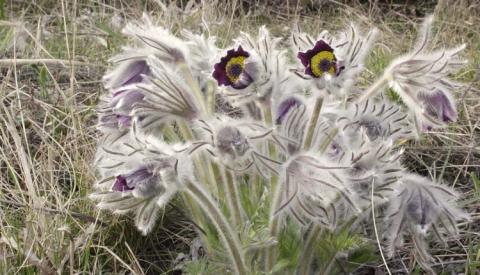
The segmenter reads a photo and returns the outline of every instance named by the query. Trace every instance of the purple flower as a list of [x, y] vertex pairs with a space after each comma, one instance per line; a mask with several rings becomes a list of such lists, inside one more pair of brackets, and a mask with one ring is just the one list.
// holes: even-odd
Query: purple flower
[[123, 192], [126, 191], [130, 191], [134, 189], [134, 188], [129, 187], [127, 184], [126, 178], [120, 175], [118, 176], [117, 176], [113, 186], [112, 185], [112, 190], [115, 191]]
[[116, 179], [112, 187], [112, 190], [121, 192], [130, 191], [134, 190], [136, 187], [156, 182], [158, 181], [158, 177], [147, 169], [146, 167], [142, 167], [136, 170], [135, 170], [130, 173], [116, 176]]
[[123, 89], [120, 89], [114, 92], [111, 102], [111, 106], [114, 110], [114, 112], [122, 114], [129, 114], [134, 106], [134, 104], [139, 102], [143, 100], [144, 96], [145, 95], [138, 90], [133, 88], [127, 88]]
[[288, 113], [292, 108], [301, 104], [303, 103], [295, 97], [288, 97], [288, 98], [281, 102], [277, 108], [276, 115], [276, 124], [281, 124], [283, 120]]
[[429, 119], [435, 122], [440, 122], [440, 124], [446, 124], [450, 122], [456, 121], [457, 117], [457, 113], [454, 104], [453, 100], [446, 93], [438, 89], [433, 92], [429, 93], [425, 92], [419, 92], [417, 97], [420, 102], [424, 108], [424, 114], [427, 119], [427, 121], [423, 121], [422, 128], [429, 130], [432, 128], [432, 123], [428, 123]]
[[227, 55], [221, 58], [220, 62], [214, 65], [214, 71], [212, 75], [217, 81], [219, 86], [230, 86], [236, 89], [243, 89], [250, 85], [254, 81], [253, 76], [256, 70], [254, 63], [250, 63], [246, 62], [250, 55], [249, 53], [243, 50], [240, 45], [237, 50], [233, 49], [227, 51]]
[[118, 66], [118, 67], [108, 74], [104, 78], [106, 82], [105, 86], [109, 89], [117, 89], [127, 85], [138, 83], [143, 81], [143, 75], [149, 74], [150, 70], [146, 61], [144, 60], [134, 60], [132, 61], [124, 62]]
[[337, 76], [344, 68], [337, 60], [336, 56], [334, 55], [334, 51], [324, 40], [319, 40], [312, 49], [308, 50], [305, 52], [299, 52], [297, 56], [305, 68], [305, 74], [309, 75], [315, 78], [323, 77], [325, 73], [333, 76], [333, 75]]

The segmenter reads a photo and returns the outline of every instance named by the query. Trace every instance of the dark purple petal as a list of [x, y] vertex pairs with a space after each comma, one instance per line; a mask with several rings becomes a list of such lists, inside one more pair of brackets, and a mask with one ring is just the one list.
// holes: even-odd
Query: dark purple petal
[[146, 167], [142, 167], [135, 170], [130, 173], [122, 175], [117, 176], [112, 188], [113, 191], [121, 191], [121, 192], [134, 190], [138, 186], [152, 183], [157, 182], [159, 178], [151, 172]]
[[123, 77], [119, 80], [123, 80], [123, 82], [119, 82], [117, 86], [118, 87], [119, 87], [136, 83], [142, 82], [143, 78], [142, 75], [145, 75], [149, 73], [149, 68], [145, 60], [138, 60], [131, 62], [127, 68], [125, 68]]
[[[333, 49], [323, 40], [319, 40], [312, 49], [310, 49], [305, 52], [298, 52], [297, 57], [305, 68], [305, 74], [315, 77], [319, 76], [314, 75], [311, 69], [311, 60], [314, 56], [320, 52], [324, 51], [328, 51], [333, 53]], [[336, 66], [335, 67], [336, 76], [340, 72], [337, 68], [336, 60], [333, 61], [333, 64], [332, 63], [327, 60], [322, 60], [319, 65], [321, 71], [327, 72], [332, 66]]]
[[226, 74], [224, 66], [222, 69], [222, 65], [221, 63], [217, 63], [214, 67], [214, 71], [212, 75], [217, 81], [218, 85], [220, 86], [224, 85], [225, 86], [231, 85], [231, 84]]
[[127, 181], [126, 178], [120, 175], [118, 176], [117, 176], [115, 181], [112, 187], [112, 190], [115, 191], [121, 192], [130, 191], [134, 189], [135, 188], [132, 188], [127, 185]]
[[281, 124], [283, 120], [288, 113], [292, 108], [301, 104], [302, 104], [301, 101], [294, 97], [289, 97], [280, 103], [277, 109], [276, 114], [276, 121], [275, 119], [276, 124]]
[[231, 86], [237, 89], [242, 89], [248, 86], [253, 80], [250, 73], [246, 72], [246, 67], [243, 68], [239, 66], [233, 66], [229, 69], [234, 71], [229, 72], [233, 75], [239, 76], [239, 79], [235, 83], [230, 80], [227, 73], [227, 64], [232, 58], [241, 56], [247, 58], [251, 55], [248, 52], [244, 51], [240, 45], [237, 50], [233, 49], [227, 51], [227, 55], [221, 58], [220, 62], [214, 65], [214, 71], [211, 75], [216, 79], [219, 86]]
[[311, 51], [315, 52], [316, 53], [323, 51], [328, 51], [333, 52], [333, 48], [330, 47], [325, 41], [321, 40], [320, 40], [318, 41], [317, 41], [314, 47]]
[[310, 66], [308, 66], [307, 68], [306, 66], [304, 73], [310, 76], [315, 77], [316, 77], [313, 73]]
[[307, 67], [308, 66], [309, 66], [310, 61], [311, 57], [312, 56], [310, 56], [306, 53], [299, 52], [297, 55], [297, 56], [300, 60], [303, 66]]

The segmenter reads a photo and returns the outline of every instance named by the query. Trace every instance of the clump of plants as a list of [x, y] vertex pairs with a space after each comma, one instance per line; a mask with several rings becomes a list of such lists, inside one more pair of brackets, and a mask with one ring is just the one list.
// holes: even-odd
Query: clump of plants
[[[206, 270], [243, 274], [283, 272], [305, 274], [349, 269], [351, 265], [337, 266], [343, 259], [355, 256], [372, 241], [388, 270], [387, 260], [408, 240], [413, 243], [415, 259], [425, 271], [432, 272], [428, 241], [434, 238], [441, 242], [456, 235], [458, 221], [468, 220], [468, 215], [457, 206], [458, 194], [446, 184], [407, 171], [402, 164], [402, 144], [456, 120], [457, 113], [451, 92], [462, 86], [447, 77], [466, 63], [459, 55], [466, 45], [451, 49], [431, 49], [432, 17], [428, 17], [419, 30], [416, 43], [410, 51], [393, 60], [373, 84], [366, 88], [358, 85], [359, 75], [378, 35], [378, 30], [362, 31], [354, 24], [335, 34], [324, 31], [315, 37], [294, 28], [290, 36], [290, 49], [284, 49], [285, 39], [273, 37], [264, 26], [254, 35], [243, 33], [226, 49], [218, 48], [213, 37], [184, 30], [176, 36], [166, 29], [154, 25], [146, 15], [142, 22], [128, 24], [123, 33], [130, 38], [130, 44], [111, 60], [114, 66], [104, 77], [106, 92], [99, 107], [99, 129], [103, 136], [99, 142], [95, 167], [100, 178], [91, 197], [101, 209], [108, 209], [114, 213], [132, 215], [139, 232], [148, 235], [165, 205], [173, 201], [183, 208], [196, 226], [206, 257], [183, 265], [185, 269], [196, 267]], [[388, 88], [397, 93], [403, 104], [389, 101], [383, 94]]]

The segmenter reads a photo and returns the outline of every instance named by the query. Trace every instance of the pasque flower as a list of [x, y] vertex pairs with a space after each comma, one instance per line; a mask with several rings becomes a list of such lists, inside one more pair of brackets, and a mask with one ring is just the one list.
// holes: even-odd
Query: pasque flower
[[337, 63], [337, 59], [332, 48], [323, 40], [319, 40], [312, 49], [310, 49], [305, 52], [299, 52], [297, 56], [300, 60], [303, 66], [305, 66], [305, 74], [309, 75], [313, 77], [318, 78], [324, 76], [324, 74], [328, 74], [332, 76], [336, 76], [341, 73], [344, 68]]
[[286, 62], [285, 51], [278, 49], [280, 38], [272, 38], [268, 30], [264, 26], [260, 28], [257, 36], [253, 37], [243, 32], [240, 37], [236, 39], [236, 46], [228, 51], [214, 67], [213, 77], [217, 80], [218, 85], [227, 87], [222, 91], [229, 102], [237, 106], [246, 104], [259, 100], [270, 104], [270, 98], [273, 93], [280, 93], [280, 88], [285, 82], [288, 77], [284, 69]]
[[456, 221], [461, 220], [468, 220], [469, 216], [455, 204], [459, 196], [452, 188], [434, 182], [427, 178], [412, 174], [407, 174], [403, 175], [401, 189], [391, 197], [385, 217], [385, 231], [384, 233], [388, 255], [392, 256], [397, 247], [402, 246], [404, 235], [408, 233], [413, 235], [415, 242], [415, 247], [418, 257], [418, 261], [425, 269], [430, 270], [430, 265], [432, 258], [428, 252], [424, 238], [426, 237], [428, 231], [432, 231], [439, 240], [444, 242], [444, 238], [439, 228], [445, 229], [451, 235], [456, 235], [457, 231]]
[[148, 75], [150, 70], [145, 60], [141, 59], [131, 60], [120, 62], [118, 63], [117, 67], [105, 75], [103, 79], [105, 83], [105, 88], [109, 89], [114, 91], [128, 85], [137, 83], [142, 82], [144, 76]]
[[119, 113], [129, 115], [133, 108], [135, 104], [142, 101], [145, 96], [140, 90], [140, 89], [135, 86], [128, 87], [127, 86], [122, 88], [115, 91], [112, 96], [111, 102], [110, 102], [113, 109], [116, 113]]
[[456, 121], [457, 117], [457, 113], [454, 101], [449, 93], [445, 92], [441, 90], [435, 90], [431, 92], [419, 92], [417, 96], [419, 102], [423, 108], [421, 123], [422, 130], [431, 130], [435, 126], [445, 124]]
[[102, 209], [108, 209], [120, 214], [131, 212], [136, 212], [135, 224], [144, 234], [148, 233], [155, 223], [158, 211], [167, 204], [176, 193], [183, 188], [182, 182], [187, 179], [191, 179], [191, 161], [180, 154], [176, 154], [173, 150], [162, 141], [150, 135], [134, 137], [123, 135], [119, 137], [106, 136], [100, 145], [102, 149], [97, 152], [96, 163], [101, 180], [95, 185], [96, 191], [89, 196], [98, 202], [98, 207]]
[[303, 104], [303, 102], [297, 97], [293, 96], [289, 96], [281, 101], [278, 105], [276, 109], [276, 113], [275, 120], [276, 124], [282, 124], [282, 123], [290, 111], [291, 111], [296, 107]]
[[147, 59], [152, 72], [151, 76], [147, 78], [145, 82], [137, 85], [138, 88], [144, 96], [143, 100], [133, 105], [132, 115], [137, 119], [140, 127], [147, 129], [154, 129], [161, 126], [166, 122], [174, 120], [179, 120], [190, 121], [200, 115], [200, 103], [195, 100], [192, 91], [192, 87], [186, 84], [178, 74], [174, 71], [164, 62], [153, 56]]
[[[356, 76], [363, 70], [363, 63], [366, 56], [371, 50], [378, 31], [374, 29], [365, 35], [359, 31], [357, 27], [352, 24], [343, 31], [335, 35], [331, 35], [326, 31], [321, 32], [316, 39], [308, 34], [300, 31], [297, 25], [291, 35], [292, 48], [304, 68], [296, 71], [297, 75], [315, 84], [314, 87], [323, 94], [329, 94], [336, 98], [347, 96], [356, 90], [350, 89], [355, 82]], [[304, 84], [311, 89], [308, 85], [308, 81]]]
[[287, 154], [292, 155], [296, 154], [302, 146], [306, 125], [308, 121], [307, 110], [306, 104], [298, 97], [292, 97], [294, 96], [285, 98], [277, 107], [276, 116], [276, 123], [279, 124], [278, 129], [278, 133], [286, 139], [283, 141]]
[[381, 90], [384, 84], [388, 83], [393, 90], [398, 93], [405, 104], [411, 109], [415, 116], [418, 131], [428, 130], [437, 127], [445, 126], [448, 122], [455, 121], [457, 115], [455, 107], [455, 103], [451, 94], [453, 90], [458, 89], [460, 85], [449, 79], [449, 75], [463, 66], [466, 62], [459, 57], [459, 53], [466, 47], [464, 45], [451, 49], [428, 50], [432, 34], [433, 17], [431, 16], [426, 18], [424, 23], [418, 34], [416, 45], [409, 53], [404, 56], [394, 60], [385, 71], [383, 76], [372, 85], [369, 90], [362, 95], [361, 100], [366, 99]]
[[[292, 69], [280, 38], [272, 37], [264, 26], [254, 37], [244, 32], [226, 49], [217, 48], [214, 37], [182, 30], [178, 38], [168, 30], [154, 25], [146, 15], [142, 23], [128, 24], [124, 31], [132, 43], [111, 60], [114, 66], [104, 77], [106, 92], [99, 105], [99, 125], [102, 132], [95, 159], [97, 183], [91, 196], [99, 208], [118, 214], [133, 213], [136, 227], [145, 235], [153, 229], [158, 214], [180, 191], [183, 200], [174, 201], [187, 212], [206, 247], [206, 259], [218, 263], [229, 259], [222, 271], [238, 274], [265, 273], [312, 274], [329, 272], [311, 269], [324, 265], [312, 260], [317, 254], [316, 240], [325, 233], [333, 237], [340, 231], [347, 235], [365, 233], [369, 239], [372, 233], [379, 240], [378, 227], [387, 241], [380, 242], [391, 257], [407, 233], [413, 237], [416, 260], [428, 271], [430, 262], [426, 237], [430, 232], [440, 239], [457, 234], [458, 220], [469, 218], [456, 204], [460, 196], [450, 188], [406, 171], [402, 158], [402, 144], [427, 130], [456, 120], [457, 114], [452, 92], [458, 85], [448, 79], [448, 75], [463, 64], [458, 56], [460, 49], [429, 51], [426, 45], [430, 37], [431, 18], [427, 20], [411, 53], [393, 61], [381, 78], [365, 91], [355, 85], [367, 54], [372, 48], [377, 31], [361, 32], [354, 24], [334, 36], [324, 31], [315, 38], [295, 28], [291, 38], [297, 69]], [[274, 265], [285, 261], [283, 253], [275, 253], [285, 240], [295, 240], [297, 253], [301, 249], [298, 265]], [[401, 105], [373, 96], [388, 84], [398, 93], [415, 118]], [[333, 251], [327, 270], [333, 271], [339, 251]], [[354, 102], [357, 93], [363, 96]], [[415, 121], [420, 131], [414, 131]]]
[[160, 177], [156, 175], [146, 167], [140, 167], [135, 170], [127, 174], [120, 175], [116, 176], [116, 178], [112, 188], [113, 191], [118, 191], [122, 192], [135, 190], [136, 189], [140, 189], [151, 184], [156, 184], [160, 179]]
[[103, 102], [99, 111], [101, 113], [98, 126], [100, 130], [108, 132], [118, 130], [122, 131], [131, 126], [132, 120], [131, 112], [135, 104], [143, 100], [144, 96], [136, 86], [136, 84], [143, 82], [150, 73], [150, 69], [145, 59], [140, 58], [138, 59], [118, 61], [115, 67], [103, 77], [105, 88], [111, 92], [102, 98]]
[[214, 66], [213, 76], [217, 81], [219, 86], [230, 86], [235, 89], [243, 89], [250, 85], [253, 81], [252, 75], [255, 75], [257, 70], [256, 65], [249, 60], [250, 54], [244, 50], [240, 45], [237, 50], [233, 49], [227, 51], [227, 55], [221, 58], [221, 61]]

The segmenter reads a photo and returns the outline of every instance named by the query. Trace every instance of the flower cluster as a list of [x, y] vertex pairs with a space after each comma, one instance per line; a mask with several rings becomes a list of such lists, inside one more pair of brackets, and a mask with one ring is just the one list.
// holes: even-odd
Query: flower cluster
[[[278, 257], [274, 240], [279, 240], [279, 231], [295, 222], [301, 228], [315, 227], [332, 232], [353, 219], [352, 234], [371, 231], [361, 228], [372, 226], [383, 234], [384, 242], [376, 235], [380, 251], [391, 257], [407, 235], [415, 241], [416, 260], [427, 270], [433, 260], [428, 253], [426, 237], [430, 232], [443, 241], [443, 234], [456, 235], [457, 221], [468, 219], [468, 215], [455, 205], [460, 196], [447, 185], [408, 172], [402, 165], [402, 144], [417, 137], [425, 131], [455, 121], [457, 115], [452, 94], [460, 85], [448, 79], [449, 74], [465, 63], [458, 57], [463, 46], [455, 49], [428, 50], [431, 33], [432, 17], [428, 17], [419, 32], [417, 44], [411, 51], [393, 61], [382, 76], [367, 89], [357, 86], [356, 80], [364, 67], [364, 60], [372, 48], [378, 31], [361, 32], [354, 24], [334, 36], [323, 31], [315, 38], [295, 28], [291, 35], [291, 50], [295, 55], [297, 63], [290, 63], [287, 50], [280, 47], [282, 39], [273, 37], [264, 26], [253, 36], [243, 33], [226, 49], [217, 48], [214, 38], [182, 31], [179, 37], [156, 25], [145, 15], [142, 23], [126, 25], [124, 33], [132, 39], [132, 45], [112, 59], [113, 69], [104, 76], [107, 93], [102, 99], [99, 110], [99, 130], [104, 134], [97, 151], [96, 166], [100, 179], [91, 195], [101, 209], [108, 209], [116, 213], [135, 213], [135, 224], [145, 235], [153, 229], [158, 212], [179, 193], [183, 194], [176, 203], [183, 204], [198, 226], [213, 225], [230, 259], [231, 268], [238, 274], [247, 274], [255, 269], [270, 273]], [[399, 94], [405, 105], [389, 101], [381, 93], [389, 86]], [[265, 209], [267, 224], [257, 224], [259, 212], [252, 216], [252, 209]], [[240, 198], [240, 188], [258, 200], [250, 205]], [[260, 245], [264, 253], [246, 254], [246, 247]], [[308, 270], [316, 265], [304, 259], [298, 270]], [[262, 227], [260, 231], [270, 234], [245, 233], [249, 228]], [[246, 263], [264, 261], [261, 266], [249, 267]], [[304, 244], [304, 255], [309, 255], [310, 244]]]

